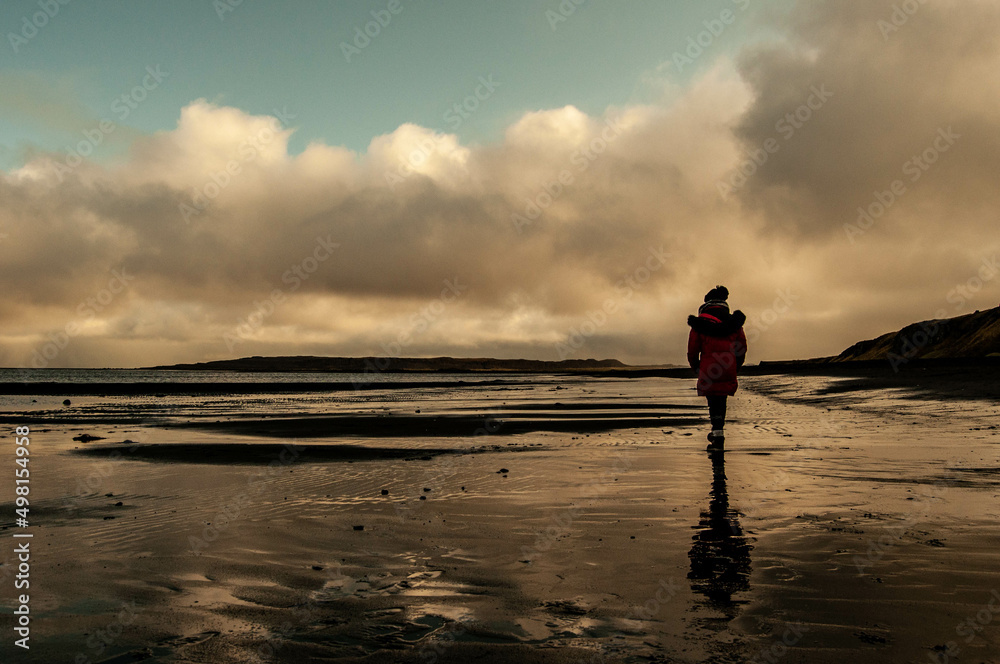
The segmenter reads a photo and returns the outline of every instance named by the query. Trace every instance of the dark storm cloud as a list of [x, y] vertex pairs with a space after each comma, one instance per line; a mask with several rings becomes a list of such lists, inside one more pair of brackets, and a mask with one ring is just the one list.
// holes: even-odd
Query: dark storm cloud
[[[764, 212], [773, 227], [826, 236], [842, 232], [843, 223], [857, 219], [856, 208], [866, 206], [898, 179], [907, 187], [897, 212], [931, 234], [954, 217], [995, 205], [996, 188], [988, 185], [1000, 165], [1000, 122], [996, 110], [1000, 95], [996, 66], [1000, 43], [994, 38], [1000, 7], [992, 2], [937, 3], [848, 1], [800, 3], [791, 18], [788, 42], [751, 48], [739, 59], [739, 70], [755, 99], [738, 124], [737, 133], [745, 150], [757, 150], [770, 138], [781, 148], [752, 176], [740, 194], [749, 205]], [[943, 154], [941, 133], [951, 136], [950, 154]]]

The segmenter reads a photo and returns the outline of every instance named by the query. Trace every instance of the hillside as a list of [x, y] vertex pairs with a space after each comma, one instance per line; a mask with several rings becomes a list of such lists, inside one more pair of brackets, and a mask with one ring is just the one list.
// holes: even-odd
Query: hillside
[[549, 361], [512, 359], [439, 357], [435, 358], [339, 357], [292, 356], [282, 357], [267, 357], [255, 356], [238, 359], [154, 367], [156, 369], [259, 372], [325, 372], [348, 373], [383, 372], [443, 372], [452, 373], [475, 372], [500, 372], [545, 373], [602, 369], [619, 369], [627, 366], [617, 360], [577, 360]]
[[928, 320], [906, 326], [900, 330], [882, 335], [876, 338], [856, 343], [835, 357], [825, 358], [829, 362], [845, 362], [875, 360], [886, 360], [896, 363], [913, 359], [935, 359], [980, 358], [990, 356], [1000, 356], [1000, 307], [952, 318]]

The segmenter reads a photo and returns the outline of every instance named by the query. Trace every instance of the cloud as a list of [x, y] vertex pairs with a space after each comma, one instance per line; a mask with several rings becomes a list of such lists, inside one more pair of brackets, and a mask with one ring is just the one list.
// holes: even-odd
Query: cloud
[[[838, 2], [800, 3], [790, 19], [791, 40], [746, 50], [739, 60], [739, 70], [755, 98], [735, 129], [745, 150], [757, 148], [770, 138], [777, 139], [781, 149], [751, 179], [740, 195], [748, 205], [765, 213], [772, 227], [826, 237], [840, 233], [845, 220], [853, 220], [855, 208], [869, 204], [875, 192], [885, 190], [893, 180], [902, 179], [909, 187], [906, 204], [892, 211], [892, 221], [913, 224], [912, 208], [921, 205], [934, 209], [935, 214], [920, 216], [931, 232], [947, 215], [995, 206], [996, 188], [987, 186], [990, 176], [1000, 165], [1000, 117], [996, 111], [1000, 97], [996, 69], [1000, 48], [991, 29], [1000, 17], [1000, 7], [991, 2], [906, 4], [917, 11], [912, 16], [899, 9], [899, 3], [846, 1]], [[931, 169], [916, 166], [926, 179], [912, 180], [917, 171], [903, 173], [906, 164], [932, 146], [940, 130], [950, 128], [962, 137], [953, 154], [943, 156]], [[817, 87], [832, 95], [818, 110], [785, 120], [802, 108]]]
[[[65, 154], [40, 155], [0, 179], [1, 275], [9, 295], [0, 306], [0, 361], [22, 365], [66, 337], [50, 365], [137, 365], [261, 354], [378, 354], [398, 343], [400, 353], [522, 356], [557, 359], [570, 343], [572, 357], [613, 356], [632, 362], [683, 362], [686, 316], [716, 282], [727, 284], [754, 331], [751, 361], [832, 354], [855, 342], [947, 308], [949, 288], [974, 275], [982, 259], [999, 250], [995, 237], [996, 189], [989, 178], [998, 170], [998, 49], [988, 29], [998, 19], [994, 3], [926, 4], [886, 38], [878, 25], [893, 13], [891, 2], [828, 1], [803, 3], [772, 26], [782, 38], [745, 48], [734, 62], [722, 58], [680, 92], [668, 81], [662, 103], [616, 108], [594, 117], [572, 106], [524, 113], [496, 144], [467, 146], [450, 136], [408, 123], [374, 140], [362, 154], [316, 142], [295, 156], [287, 150], [295, 119], [260, 116], [198, 100], [181, 110], [177, 128], [135, 140], [125, 160], [67, 165]], [[907, 167], [949, 129], [959, 136], [914, 181]], [[898, 178], [906, 187], [866, 228], [849, 228]], [[996, 301], [993, 281], [963, 306], [980, 309]], [[113, 294], [114, 269], [130, 278]], [[455, 279], [464, 287], [451, 298], [443, 294]], [[763, 149], [768, 159], [750, 166]]]

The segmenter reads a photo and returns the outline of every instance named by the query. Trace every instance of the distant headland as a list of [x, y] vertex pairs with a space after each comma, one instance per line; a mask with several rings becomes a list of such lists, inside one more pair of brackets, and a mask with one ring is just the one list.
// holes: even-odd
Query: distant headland
[[[767, 361], [744, 368], [746, 374], [830, 371], [836, 373], [864, 367], [877, 368], [888, 366], [896, 372], [906, 365], [965, 365], [979, 361], [991, 365], [1000, 363], [1000, 307], [955, 317], [932, 319], [912, 324], [869, 340], [859, 341], [837, 355], [803, 360]], [[600, 373], [609, 375], [654, 376], [687, 376], [687, 367], [668, 364], [652, 366], [632, 366], [615, 359], [571, 359], [559, 361], [520, 359], [434, 357], [392, 357], [254, 356], [244, 358], [152, 367], [161, 370], [264, 372], [393, 373]]]
[[554, 373], [619, 369], [628, 368], [622, 362], [612, 359], [597, 360], [593, 359], [553, 361], [516, 359], [434, 357], [433, 358], [403, 357], [348, 357], [288, 356], [270, 357], [255, 356], [237, 359], [153, 367], [153, 369], [258, 372], [314, 372], [337, 373], [426, 373], [431, 372], [454, 373], [486, 372], [535, 373]]

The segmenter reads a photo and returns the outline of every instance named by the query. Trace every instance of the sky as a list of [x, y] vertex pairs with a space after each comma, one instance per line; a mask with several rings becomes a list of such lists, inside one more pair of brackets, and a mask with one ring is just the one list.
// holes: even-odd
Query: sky
[[746, 313], [750, 362], [825, 356], [915, 321], [960, 315], [1000, 303], [997, 220], [1000, 164], [1000, 4], [994, 0], [605, 0], [384, 0], [348, 2], [11, 0], [0, 5], [0, 309], [0, 367], [132, 367], [266, 355], [519, 357], [537, 359], [615, 358], [631, 364], [684, 363], [687, 320], [716, 283], [729, 287], [731, 306]]

